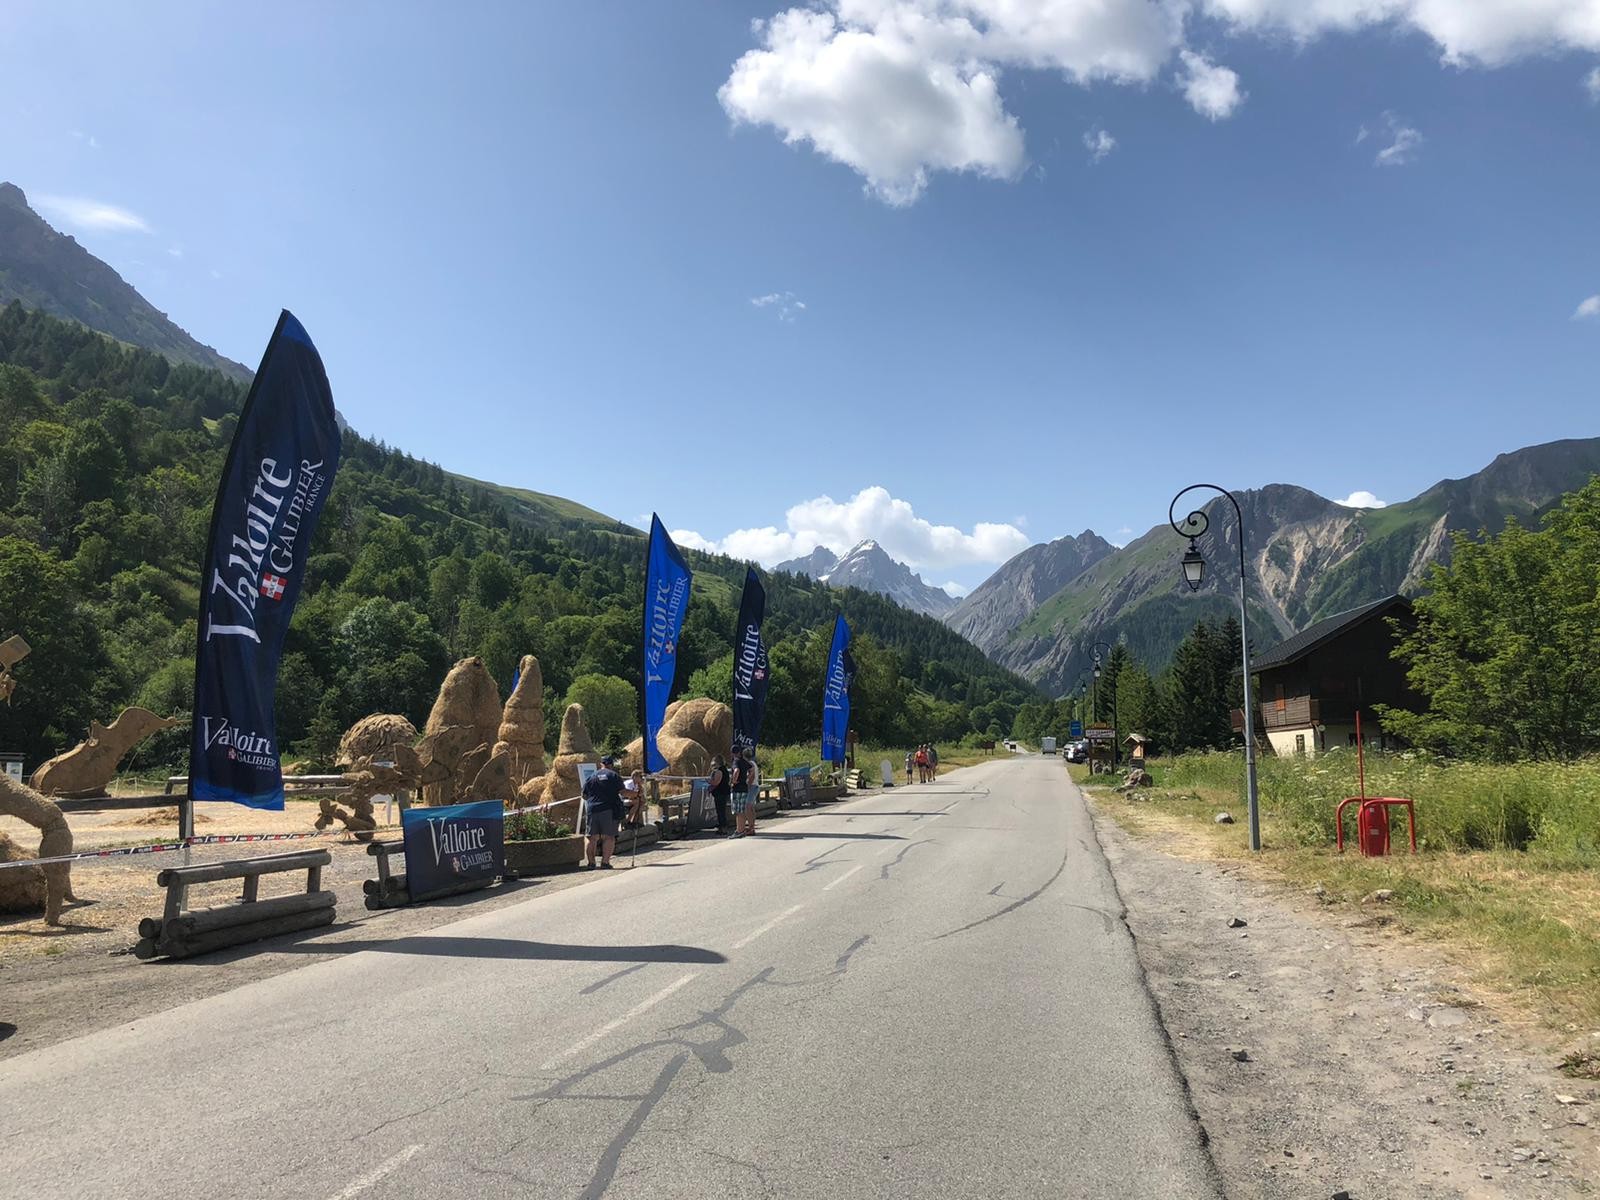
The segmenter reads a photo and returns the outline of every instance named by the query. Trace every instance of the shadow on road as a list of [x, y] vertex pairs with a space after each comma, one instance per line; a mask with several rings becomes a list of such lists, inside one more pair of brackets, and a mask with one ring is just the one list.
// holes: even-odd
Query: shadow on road
[[704, 948], [671, 944], [641, 945], [573, 945], [503, 938], [484, 938], [424, 935], [390, 940], [351, 941], [319, 944], [311, 941], [278, 948], [284, 953], [347, 954], [363, 951], [443, 957], [610, 962], [719, 964], [728, 961], [724, 955]]

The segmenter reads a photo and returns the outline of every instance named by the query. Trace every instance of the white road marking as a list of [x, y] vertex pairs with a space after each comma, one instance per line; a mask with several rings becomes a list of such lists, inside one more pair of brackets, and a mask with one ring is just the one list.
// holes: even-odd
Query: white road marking
[[375, 1185], [385, 1177], [402, 1166], [423, 1149], [424, 1145], [416, 1144], [407, 1147], [356, 1179], [347, 1187], [330, 1198], [330, 1200], [349, 1200]]
[[775, 917], [749, 934], [744, 938], [732, 945], [735, 950], [741, 949], [775, 927], [781, 922], [800, 910], [804, 905], [796, 905]]
[[836, 878], [821, 889], [823, 891], [830, 890], [842, 883], [851, 876], [863, 869], [865, 864], [859, 864], [843, 874]]
[[697, 977], [699, 973], [695, 972], [682, 977], [655, 994], [642, 1001], [620, 1017], [610, 1022], [583, 1039], [562, 1051], [544, 1063], [539, 1070], [548, 1072], [563, 1060], [584, 1050], [630, 1020], [638, 1016], [665, 999]]

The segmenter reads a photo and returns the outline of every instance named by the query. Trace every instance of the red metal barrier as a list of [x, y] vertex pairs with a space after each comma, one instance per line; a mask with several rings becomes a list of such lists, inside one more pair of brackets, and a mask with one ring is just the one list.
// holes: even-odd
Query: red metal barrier
[[1357, 845], [1364, 856], [1383, 856], [1390, 852], [1390, 808], [1404, 807], [1407, 813], [1410, 853], [1417, 854], [1414, 805], [1412, 800], [1404, 798], [1357, 796], [1341, 801], [1336, 811], [1336, 838], [1338, 851], [1344, 851], [1344, 811], [1350, 804], [1358, 805], [1357, 820]]

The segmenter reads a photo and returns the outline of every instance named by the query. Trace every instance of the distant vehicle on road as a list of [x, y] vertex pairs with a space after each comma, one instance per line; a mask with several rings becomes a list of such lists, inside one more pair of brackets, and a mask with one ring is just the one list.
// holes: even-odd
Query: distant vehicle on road
[[1041, 739], [1041, 753], [1045, 755], [1054, 755], [1056, 752], [1056, 739], [1051, 736], [1043, 736]]
[[1087, 761], [1087, 744], [1082, 741], [1076, 741], [1068, 744], [1063, 751], [1066, 760], [1073, 763], [1081, 763]]

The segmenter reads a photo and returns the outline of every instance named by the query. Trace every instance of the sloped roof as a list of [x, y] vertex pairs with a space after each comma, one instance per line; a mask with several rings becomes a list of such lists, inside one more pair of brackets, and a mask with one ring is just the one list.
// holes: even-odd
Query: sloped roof
[[1364, 621], [1389, 614], [1395, 607], [1402, 606], [1409, 612], [1410, 602], [1403, 596], [1393, 595], [1370, 603], [1338, 613], [1312, 625], [1292, 636], [1252, 662], [1252, 671], [1260, 671], [1288, 665], [1306, 656], [1322, 645]]

